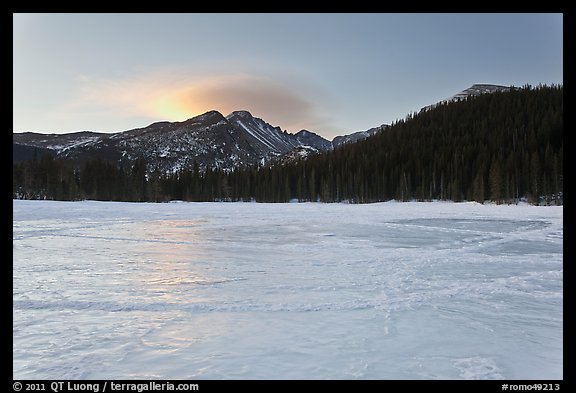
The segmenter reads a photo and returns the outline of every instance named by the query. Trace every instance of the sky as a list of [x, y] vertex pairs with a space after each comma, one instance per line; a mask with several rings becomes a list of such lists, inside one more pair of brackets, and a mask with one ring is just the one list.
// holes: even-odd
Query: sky
[[247, 14], [129, 14], [46, 14], [13, 13], [13, 132], [65, 133], [79, 131], [116, 132], [142, 127], [158, 121], [182, 121], [211, 110], [217, 110], [225, 116], [235, 110], [247, 110], [271, 124], [293, 133], [306, 129], [328, 138], [391, 123], [477, 83], [522, 86], [526, 84], [563, 84], [563, 15], [550, 13], [492, 14], [364, 14], [360, 13], [268, 14], [261, 13]]

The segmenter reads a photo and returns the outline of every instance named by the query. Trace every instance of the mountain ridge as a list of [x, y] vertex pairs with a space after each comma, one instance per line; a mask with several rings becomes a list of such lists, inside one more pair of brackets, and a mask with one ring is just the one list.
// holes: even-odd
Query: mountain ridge
[[320, 152], [331, 150], [345, 143], [351, 143], [371, 135], [363, 131], [348, 135], [341, 136], [336, 144], [311, 131], [303, 129], [294, 134], [286, 132], [245, 110], [232, 111], [227, 117], [216, 110], [212, 110], [179, 122], [159, 121], [146, 126], [114, 133], [83, 131], [61, 134], [47, 134], [32, 132], [13, 133], [13, 162], [31, 159], [33, 149], [37, 148], [42, 153], [50, 153], [57, 157], [71, 160], [80, 164], [97, 156], [105, 160], [115, 162], [130, 161], [139, 158], [155, 161], [154, 167], [164, 172], [173, 172], [197, 162], [201, 168], [214, 167], [226, 170], [232, 170], [241, 166], [259, 166], [280, 161], [281, 157], [300, 147], [308, 146]]
[[[344, 145], [362, 140], [377, 134], [390, 126], [385, 124], [365, 130], [334, 137], [331, 141], [311, 131], [303, 129], [294, 134], [283, 131], [279, 126], [275, 126], [243, 109], [232, 111], [227, 117], [215, 109], [179, 122], [159, 121], [146, 126], [113, 133], [83, 131], [61, 134], [47, 134], [31, 132], [13, 133], [13, 162], [31, 159], [35, 148], [41, 154], [49, 154], [81, 164], [96, 157], [113, 162], [129, 162], [141, 157], [152, 163], [152, 167], [163, 172], [175, 172], [186, 167], [190, 167], [196, 162], [203, 170], [209, 167], [222, 169], [228, 171], [244, 166], [262, 166], [282, 162], [282, 157], [304, 157], [302, 147], [310, 147], [309, 151], [323, 152], [337, 149]], [[464, 99], [471, 96], [499, 91], [507, 91], [511, 87], [489, 84], [475, 84], [438, 103], [422, 108], [426, 110], [443, 103]]]

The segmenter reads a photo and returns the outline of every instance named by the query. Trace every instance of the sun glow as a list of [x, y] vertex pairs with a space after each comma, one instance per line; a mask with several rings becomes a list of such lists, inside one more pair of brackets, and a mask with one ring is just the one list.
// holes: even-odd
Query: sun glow
[[182, 121], [215, 109], [225, 116], [236, 110], [247, 110], [256, 116], [264, 118], [272, 124], [281, 126], [296, 131], [306, 127], [318, 130], [322, 122], [318, 118], [314, 107], [302, 93], [302, 91], [270, 77], [241, 73], [192, 75], [181, 70], [171, 72], [164, 70], [153, 72], [135, 74], [125, 79], [101, 79], [85, 77], [78, 78], [80, 95], [73, 102], [70, 111], [79, 113], [87, 107], [103, 112], [111, 111], [125, 117], [139, 117], [155, 121]]
[[192, 105], [192, 103], [182, 97], [178, 97], [178, 95], [170, 95], [168, 96], [163, 96], [154, 101], [152, 105], [151, 111], [156, 118], [171, 121], [183, 121], [202, 113], [206, 112], [203, 105]]
[[247, 75], [232, 75], [206, 76], [200, 79], [189, 79], [167, 84], [155, 92], [154, 96], [148, 109], [154, 117], [172, 121], [180, 121], [213, 110], [218, 110], [224, 115], [238, 109], [246, 109], [253, 104], [249, 98], [250, 94], [245, 90], [258, 85], [255, 77]]

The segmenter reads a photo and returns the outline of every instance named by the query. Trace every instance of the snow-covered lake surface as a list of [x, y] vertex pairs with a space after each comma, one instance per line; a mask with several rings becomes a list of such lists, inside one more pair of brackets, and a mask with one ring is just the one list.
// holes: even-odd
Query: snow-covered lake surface
[[18, 379], [556, 379], [563, 379], [563, 208], [465, 203], [385, 203], [365, 205], [327, 204], [187, 203], [152, 204], [142, 203], [13, 201], [13, 378]]

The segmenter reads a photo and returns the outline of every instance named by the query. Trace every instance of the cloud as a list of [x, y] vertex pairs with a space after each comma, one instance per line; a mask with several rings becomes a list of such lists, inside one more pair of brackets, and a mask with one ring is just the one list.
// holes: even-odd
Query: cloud
[[296, 86], [303, 86], [302, 81], [293, 81], [292, 86], [288, 86], [288, 82], [264, 76], [242, 73], [192, 75], [182, 70], [174, 71], [166, 71], [147, 72], [122, 79], [100, 79], [82, 76], [75, 79], [80, 86], [79, 95], [75, 101], [76, 110], [94, 110], [102, 114], [108, 112], [111, 116], [144, 117], [153, 121], [181, 121], [212, 110], [217, 110], [226, 115], [235, 110], [248, 110], [255, 116], [260, 117], [274, 125], [278, 125], [293, 132], [304, 128], [313, 129], [326, 124], [319, 114], [318, 105], [305, 98], [314, 94]]

